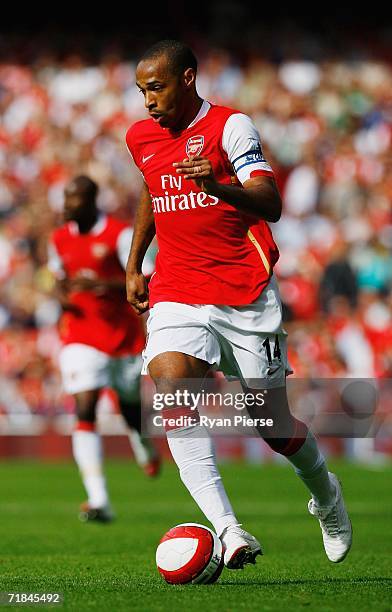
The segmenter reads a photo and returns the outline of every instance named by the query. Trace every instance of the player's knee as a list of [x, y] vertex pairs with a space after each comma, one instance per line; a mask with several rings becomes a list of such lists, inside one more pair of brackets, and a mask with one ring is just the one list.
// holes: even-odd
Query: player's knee
[[159, 390], [166, 389], [173, 389], [173, 385], [178, 387], [180, 381], [187, 379], [203, 379], [211, 367], [209, 364], [195, 357], [180, 352], [170, 351], [158, 355], [151, 360], [148, 367], [150, 375]]
[[140, 403], [127, 402], [122, 399], [119, 404], [121, 413], [128, 426], [129, 427], [138, 431], [142, 430], [141, 429], [141, 408]]
[[274, 451], [285, 456], [289, 456], [295, 454], [301, 448], [305, 441], [309, 431], [307, 425], [294, 417], [291, 417], [292, 421], [290, 425], [291, 432], [289, 436], [280, 435], [268, 437], [263, 437], [264, 440], [270, 447]]
[[268, 431], [268, 437], [264, 428], [258, 430], [260, 435], [270, 447], [274, 451], [285, 456], [292, 455], [300, 449], [306, 438], [308, 431], [306, 424], [298, 420], [291, 414], [285, 387], [281, 387], [274, 389], [269, 389], [267, 394], [264, 395], [265, 402], [261, 405], [255, 403], [252, 407], [248, 408], [251, 418], [260, 417], [270, 420], [273, 424]]
[[[254, 404], [248, 407], [248, 412], [253, 419], [258, 419], [269, 420], [272, 424], [268, 429], [268, 436], [265, 427], [257, 428], [260, 435], [273, 450], [282, 454], [290, 454], [292, 448], [300, 447], [307, 434], [307, 429], [306, 425], [299, 421], [291, 414], [285, 387], [280, 387], [275, 389], [268, 389], [268, 393], [264, 392], [263, 403], [261, 404], [255, 401]], [[254, 390], [250, 391], [254, 394], [258, 392]]]
[[96, 412], [95, 408], [91, 406], [87, 406], [83, 405], [78, 407], [76, 413], [78, 420], [81, 421], [89, 422], [94, 423], [95, 421], [96, 416]]
[[75, 395], [76, 405], [76, 414], [79, 421], [94, 423], [96, 416], [96, 407], [99, 395], [99, 390], [92, 390], [90, 391], [82, 392]]

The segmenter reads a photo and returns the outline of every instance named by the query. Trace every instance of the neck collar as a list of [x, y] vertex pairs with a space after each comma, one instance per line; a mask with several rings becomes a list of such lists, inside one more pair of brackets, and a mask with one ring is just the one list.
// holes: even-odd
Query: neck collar
[[[86, 234], [87, 235], [89, 234], [94, 235], [98, 235], [103, 232], [106, 227], [107, 221], [107, 216], [102, 213], [98, 213], [97, 219], [95, 223]], [[78, 223], [75, 221], [70, 221], [68, 224], [71, 235], [80, 235]]]
[[208, 101], [204, 100], [196, 116], [193, 120], [187, 127], [186, 129], [188, 129], [192, 127], [208, 114], [208, 112], [211, 107], [211, 105]]

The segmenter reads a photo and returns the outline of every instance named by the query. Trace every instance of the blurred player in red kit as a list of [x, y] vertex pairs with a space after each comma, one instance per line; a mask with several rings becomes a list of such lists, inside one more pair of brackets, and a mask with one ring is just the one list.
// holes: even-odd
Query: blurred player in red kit
[[[268, 389], [268, 399], [260, 415], [274, 420], [272, 435], [266, 436], [264, 429], [258, 431], [272, 449], [286, 457], [313, 496], [308, 505], [310, 513], [319, 519], [326, 553], [331, 561], [338, 562], [344, 559], [351, 545], [351, 526], [345, 507], [338, 479], [328, 469], [314, 437], [305, 424], [291, 415], [286, 396], [285, 377], [288, 372], [286, 334], [282, 326], [282, 308], [273, 268], [279, 256], [268, 222], [278, 222], [281, 212], [281, 201], [271, 168], [264, 157], [258, 132], [250, 118], [236, 110], [211, 104], [198, 95], [196, 87], [197, 61], [192, 51], [179, 41], [158, 42], [145, 53], [137, 67], [136, 80], [150, 118], [136, 123], [126, 133], [127, 146], [145, 181], [136, 215], [132, 245], [127, 266], [127, 297], [137, 313], [150, 312], [147, 325], [148, 337], [143, 367], [152, 377], [159, 393], [175, 393], [184, 379], [203, 379], [212, 367], [220, 368], [228, 375], [236, 374], [245, 390], [255, 396], [257, 389]], [[227, 497], [216, 463], [213, 446], [206, 427], [201, 425], [194, 412], [189, 411], [193, 422], [191, 426], [167, 428], [169, 446], [183, 482], [222, 540], [225, 566], [238, 570], [261, 554], [261, 544], [242, 528]], [[155, 272], [148, 287], [141, 266], [147, 249], [155, 233], [159, 248]], [[186, 408], [181, 405], [173, 408], [166, 407], [166, 414], [183, 414]]]
[[[78, 420], [72, 438], [74, 457], [79, 469], [89, 499], [81, 507], [80, 519], [87, 520], [110, 521], [113, 517], [102, 467], [102, 448], [101, 439], [95, 428], [97, 402], [102, 388], [111, 386], [117, 393], [121, 412], [129, 428], [129, 438], [137, 462], [150, 477], [156, 475], [159, 468], [159, 459], [150, 441], [142, 437], [140, 430], [140, 390], [141, 354], [145, 341], [143, 322], [130, 308], [125, 299], [124, 270], [132, 236], [132, 229], [126, 224], [100, 212], [96, 203], [98, 187], [88, 176], [77, 176], [65, 188], [64, 214], [65, 224], [53, 232], [49, 246], [48, 266], [57, 279], [56, 288], [63, 310], [60, 326], [60, 333], [63, 345], [60, 355], [60, 367], [65, 391], [75, 397]], [[151, 273], [152, 263], [146, 260], [145, 273]]]

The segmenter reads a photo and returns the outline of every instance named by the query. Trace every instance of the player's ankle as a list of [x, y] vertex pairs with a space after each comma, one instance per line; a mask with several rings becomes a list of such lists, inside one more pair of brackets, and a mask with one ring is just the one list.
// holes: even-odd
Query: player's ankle
[[337, 488], [333, 482], [330, 482], [330, 487], [328, 492], [326, 492], [325, 496], [317, 496], [312, 493], [312, 497], [317, 507], [321, 507], [322, 508], [331, 506], [335, 505], [338, 491]]
[[233, 523], [231, 523], [226, 526], [221, 533], [220, 537], [222, 538], [223, 537], [230, 531], [234, 529], [242, 528], [242, 524], [237, 522]]

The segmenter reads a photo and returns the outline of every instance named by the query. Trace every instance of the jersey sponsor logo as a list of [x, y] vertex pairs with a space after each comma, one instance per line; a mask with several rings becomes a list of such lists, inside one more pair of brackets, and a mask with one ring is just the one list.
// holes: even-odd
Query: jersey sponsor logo
[[101, 259], [106, 256], [109, 251], [109, 247], [104, 243], [94, 243], [91, 247], [92, 254], [93, 254], [95, 258], [100, 259]]
[[162, 194], [158, 195], [152, 196], [153, 211], [155, 214], [159, 213], [178, 212], [201, 208], [205, 208], [219, 204], [219, 198], [208, 194], [202, 191], [197, 192], [191, 191], [188, 193], [182, 193], [183, 185], [183, 177], [171, 175], [161, 175]]
[[204, 136], [202, 135], [198, 135], [192, 137], [187, 140], [186, 147], [186, 153], [189, 158], [199, 156], [204, 146]]
[[167, 191], [163, 194], [165, 195], [152, 197], [153, 211], [155, 214], [159, 213], [178, 212], [200, 208], [204, 208], [218, 204], [220, 200], [215, 196], [209, 195], [204, 192], [196, 192], [192, 191], [188, 194], [180, 194], [170, 195]]
[[143, 164], [145, 163], [155, 155], [155, 153], [153, 153], [147, 156], [143, 156], [142, 158], [142, 162]]

